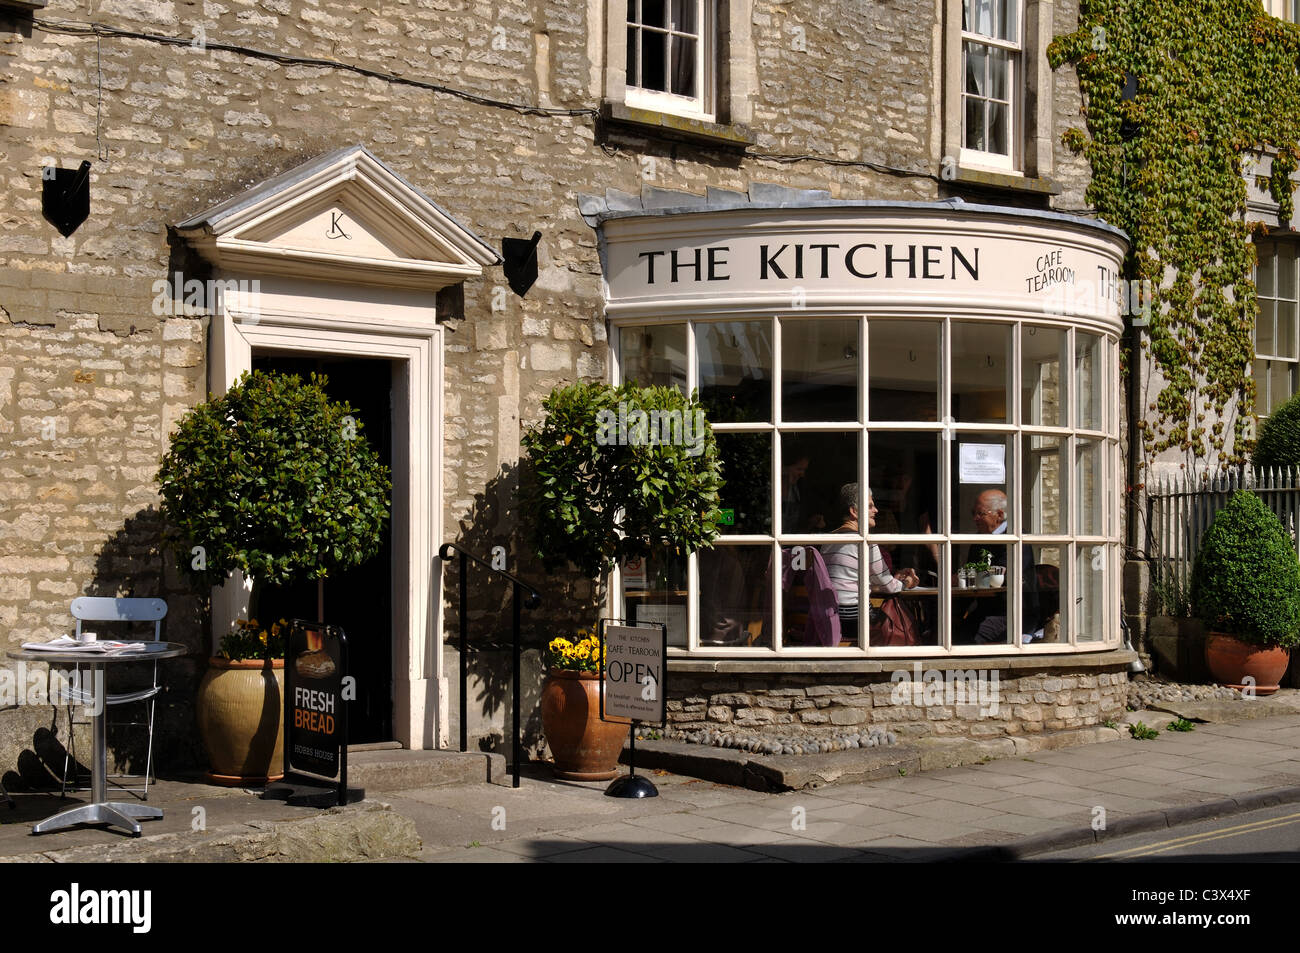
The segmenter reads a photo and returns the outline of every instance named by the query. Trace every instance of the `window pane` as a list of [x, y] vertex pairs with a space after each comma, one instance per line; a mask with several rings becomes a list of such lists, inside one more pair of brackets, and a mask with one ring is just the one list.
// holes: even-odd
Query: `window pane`
[[[1026, 602], [1037, 601], [1037, 627], [1031, 629], [1028, 621], [1025, 627], [1028, 631], [1026, 642], [1046, 644], [1058, 644], [1068, 642], [1067, 620], [1061, 615], [1061, 581], [1064, 575], [1061, 560], [1062, 549], [1055, 546], [1036, 546], [1031, 549], [1034, 568], [1034, 581], [1036, 590], [1031, 597], [1026, 587]], [[1030, 616], [1027, 609], [1024, 617], [1029, 620]], [[1035, 636], [1031, 641], [1029, 635]]]
[[685, 393], [687, 389], [686, 328], [684, 324], [639, 328], [624, 328], [620, 330], [621, 361], [621, 379], [625, 382], [635, 382], [643, 386], [675, 386]]
[[[1012, 583], [1007, 571], [1008, 559], [1014, 547], [981, 543], [953, 547], [958, 556], [952, 594], [953, 643], [961, 645], [980, 644], [1005, 644], [1009, 643], [1007, 598], [1008, 586]], [[977, 568], [987, 563], [991, 569]]]
[[985, 112], [985, 101], [968, 97], [965, 101], [965, 128], [964, 147], [971, 150], [986, 151]]
[[670, 555], [665, 558], [650, 557], [643, 560], [625, 562], [623, 568], [623, 585], [626, 617], [634, 621], [666, 623], [669, 646], [687, 647], [687, 560], [685, 556]]
[[641, 87], [657, 91], [666, 91], [666, 35], [649, 31], [642, 31], [641, 38], [642, 47], [641, 62]]
[[988, 48], [980, 44], [967, 42], [965, 46], [966, 56], [966, 84], [965, 91], [969, 94], [980, 96], [988, 96], [986, 80]]
[[772, 531], [771, 433], [722, 433], [715, 434], [724, 482], [719, 506], [724, 512], [724, 519], [731, 518], [731, 523], [721, 526], [721, 533], [735, 535], [769, 535]]
[[859, 421], [858, 367], [859, 328], [857, 320], [823, 320], [789, 319], [782, 323], [782, 417], [787, 421]]
[[1270, 355], [1274, 354], [1276, 342], [1274, 330], [1275, 326], [1276, 302], [1270, 299], [1259, 298], [1259, 313], [1256, 326], [1256, 350], [1258, 354]]
[[1076, 336], [1075, 383], [1076, 425], [1079, 429], [1102, 430], [1102, 403], [1103, 373], [1100, 340], [1098, 336], [1077, 331]]
[[818, 548], [810, 544], [786, 546], [782, 548], [785, 571], [783, 575], [783, 640], [785, 645], [834, 647], [841, 644], [843, 636], [835, 586], [827, 582], [824, 560]]
[[671, 92], [678, 95], [694, 97], [696, 93], [696, 40], [673, 35], [671, 39]]
[[1018, 531], [1011, 523], [1010, 491], [1007, 482], [1012, 455], [1010, 445], [1011, 437], [970, 435], [964, 433], [947, 444], [952, 448], [952, 495], [951, 532], [955, 534], [1013, 532]]
[[1008, 53], [1004, 50], [994, 48], [989, 50], [989, 96], [994, 99], [1008, 102], [1009, 77], [1010, 63]]
[[630, 26], [627, 30], [627, 48], [626, 71], [627, 83], [632, 86], [640, 86], [638, 68], [639, 59], [638, 54], [639, 31]]
[[1076, 447], [1075, 485], [1072, 494], [1076, 502], [1076, 535], [1100, 535], [1104, 533], [1104, 512], [1105, 498], [1104, 471], [1104, 444], [1096, 440], [1078, 439]]
[[994, 102], [990, 102], [988, 106], [988, 142], [986, 151], [1000, 155], [1010, 155], [1010, 108], [1006, 105]]
[[869, 386], [870, 416], [872, 420], [911, 421], [938, 421], [939, 324], [935, 322], [915, 321], [873, 321], [869, 322]]
[[1010, 327], [999, 325], [953, 322], [951, 357], [953, 388], [951, 408], [954, 419], [960, 422], [1005, 423], [1008, 418], [1008, 359], [1010, 339]]
[[1291, 244], [1277, 246], [1278, 256], [1276, 261], [1278, 289], [1278, 297], [1292, 300], [1296, 299], [1296, 263], [1295, 246]]
[[1023, 510], [1026, 523], [1024, 532], [1028, 534], [1058, 534], [1062, 532], [1062, 522], [1060, 510], [1061, 468], [1060, 442], [1058, 438], [1027, 434], [1022, 437], [1024, 501]]
[[1253, 376], [1256, 386], [1256, 415], [1265, 415], [1269, 414], [1270, 404], [1268, 390], [1268, 362], [1256, 359], [1253, 365]]
[[1065, 348], [1066, 336], [1060, 329], [1025, 327], [1022, 337], [1022, 363], [1021, 372], [1022, 394], [1022, 418], [1026, 424], [1038, 426], [1064, 426], [1061, 403], [1061, 370]]
[[697, 34], [697, 26], [696, 7], [699, 0], [672, 0], [671, 6], [672, 14], [672, 29], [686, 33]]
[[859, 434], [844, 432], [825, 432], [821, 433], [782, 433], [781, 509], [781, 533], [787, 535], [831, 532], [836, 528], [842, 490], [848, 484], [859, 483]]
[[771, 557], [771, 547], [766, 545], [720, 546], [699, 551], [697, 566], [699, 585], [699, 637], [701, 645], [712, 646], [770, 645], [770, 631], [765, 632], [764, 621], [771, 618], [771, 587], [767, 572]]
[[769, 321], [697, 324], [696, 333], [701, 399], [710, 422], [771, 422], [771, 370], [772, 366], [771, 325]]
[[[928, 547], [909, 545], [888, 546], [881, 544], [868, 547], [869, 606], [866, 614], [870, 645], [876, 646], [938, 645], [938, 599], [937, 578], [918, 574], [919, 585], [907, 589], [908, 578], [916, 563], [930, 559]], [[873, 578], [871, 566], [877, 571]]]
[[1281, 300], [1277, 302], [1276, 319], [1276, 352], [1280, 357], [1296, 358], [1296, 303], [1292, 301]]
[[1276, 265], [1275, 260], [1276, 246], [1271, 243], [1260, 243], [1257, 248], [1257, 254], [1256, 285], [1258, 294], [1268, 296], [1276, 296], [1276, 282], [1275, 277]]
[[[873, 534], [926, 534], [939, 532], [938, 521], [939, 452], [940, 436], [934, 433], [874, 432], [869, 435], [869, 489], [877, 510]], [[913, 565], [924, 578], [929, 571], [937, 571], [939, 547], [937, 541], [930, 550], [929, 562]]]
[[1294, 391], [1293, 364], [1281, 361], [1272, 361], [1270, 365], [1270, 392], [1271, 404], [1270, 413], [1274, 412], [1291, 397]]
[[666, 16], [667, 9], [664, 0], [641, 0], [642, 18], [640, 22], [643, 24], [663, 28], [667, 27]]
[[1076, 612], [1078, 639], [1080, 643], [1102, 641], [1104, 634], [1105, 612], [1105, 590], [1107, 575], [1107, 559], [1109, 547], [1101, 545], [1086, 545], [1080, 544], [1076, 558]]

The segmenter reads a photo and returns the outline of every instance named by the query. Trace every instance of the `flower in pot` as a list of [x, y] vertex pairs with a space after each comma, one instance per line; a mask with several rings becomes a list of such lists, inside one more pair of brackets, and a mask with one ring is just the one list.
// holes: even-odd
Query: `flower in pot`
[[[659, 561], [670, 554], [684, 555], [712, 543], [718, 534], [721, 470], [715, 440], [697, 400], [673, 388], [581, 383], [555, 388], [543, 404], [545, 420], [527, 431], [522, 441], [529, 459], [521, 489], [521, 507], [531, 551], [551, 571], [571, 564], [588, 577], [602, 578], [616, 562], [636, 558]], [[578, 639], [552, 638], [546, 652], [548, 671], [543, 689], [542, 724], [559, 772], [569, 778], [580, 772], [590, 779], [613, 777], [627, 725], [617, 723], [618, 742], [604, 750], [595, 736], [609, 726], [601, 726], [597, 694], [601, 663], [595, 632], [581, 629]], [[560, 753], [574, 736], [578, 749], [603, 752], [579, 770]], [[559, 698], [563, 689], [565, 704], [546, 702]]]
[[1217, 682], [1260, 695], [1275, 693], [1289, 661], [1289, 650], [1300, 643], [1300, 567], [1290, 538], [1276, 517], [1253, 492], [1238, 490], [1218, 514], [1204, 536], [1194, 564], [1191, 591], [1193, 611], [1207, 627], [1206, 661]]
[[990, 579], [992, 570], [991, 555], [986, 549], [979, 549], [973, 554], [973, 558], [963, 566], [969, 585], [962, 588], [974, 587], [979, 588], [990, 588], [993, 584]]
[[[201, 739], [209, 758], [209, 780], [228, 784], [275, 780], [282, 776], [283, 754], [283, 703], [273, 710], [266, 702], [268, 698], [283, 699], [285, 639], [288, 623], [284, 618], [268, 627], [259, 626], [256, 619], [239, 619], [234, 630], [223, 637], [218, 655], [212, 658], [198, 690], [208, 717], [199, 718]], [[211, 717], [212, 712], [220, 712], [222, 717]]]
[[[390, 475], [347, 404], [328, 399], [326, 378], [315, 375], [306, 383], [296, 375], [256, 372], [244, 375], [227, 392], [197, 406], [179, 421], [157, 476], [163, 513], [183, 571], [198, 585], [209, 590], [237, 570], [254, 582], [251, 603], [255, 611], [262, 587], [324, 578], [334, 571], [358, 565], [378, 552], [389, 511]], [[236, 757], [245, 772], [237, 776], [214, 770], [227, 783], [249, 783], [267, 776], [280, 766], [246, 752]], [[221, 640], [233, 654], [211, 658], [209, 667], [228, 668], [230, 662], [248, 660], [248, 624], [238, 625]], [[201, 688], [197, 701], [201, 736], [209, 736], [208, 720], [226, 718], [227, 710]], [[279, 718], [284, 704], [274, 678], [264, 678], [262, 710], [266, 719]], [[269, 668], [270, 657], [252, 653]]]
[[584, 781], [608, 780], [616, 776], [618, 759], [627, 731], [627, 724], [600, 720], [599, 678], [605, 652], [595, 631], [581, 628], [573, 639], [562, 636], [552, 639], [545, 648], [544, 659], [548, 674], [542, 690], [540, 705], [547, 741], [553, 757], [555, 775], [561, 779]]

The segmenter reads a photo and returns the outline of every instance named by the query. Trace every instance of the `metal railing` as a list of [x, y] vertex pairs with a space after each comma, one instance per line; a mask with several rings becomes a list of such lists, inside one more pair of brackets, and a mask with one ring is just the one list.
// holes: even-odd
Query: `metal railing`
[[[439, 550], [439, 557], [444, 561], [452, 560], [454, 554], [459, 554], [459, 689], [460, 747], [462, 752], [468, 751], [468, 707], [467, 700], [468, 664], [468, 562], [472, 561], [496, 575], [503, 577], [512, 584], [512, 713], [513, 723], [512, 758], [512, 787], [520, 787], [520, 770], [522, 751], [520, 715], [521, 677], [521, 648], [520, 617], [521, 605], [532, 610], [541, 603], [541, 595], [537, 590], [512, 574], [494, 567], [456, 543], [444, 543]], [[526, 601], [520, 597], [525, 590], [529, 594]]]
[[1190, 585], [1195, 558], [1205, 532], [1233, 493], [1240, 489], [1250, 489], [1276, 515], [1300, 554], [1300, 468], [1257, 468], [1241, 467], [1201, 476], [1181, 475], [1156, 479], [1146, 484], [1147, 520], [1146, 549], [1159, 611], [1173, 615], [1187, 615], [1190, 610]]

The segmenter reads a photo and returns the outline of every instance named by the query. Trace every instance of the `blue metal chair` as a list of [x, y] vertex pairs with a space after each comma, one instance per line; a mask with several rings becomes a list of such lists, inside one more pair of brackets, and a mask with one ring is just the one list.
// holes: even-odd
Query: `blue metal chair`
[[[131, 623], [152, 621], [154, 625], [153, 641], [160, 641], [162, 619], [166, 616], [168, 609], [166, 602], [158, 598], [79, 597], [71, 603], [71, 613], [76, 621], [76, 638], [81, 639], [83, 622]], [[142, 787], [119, 786], [121, 790], [140, 794], [147, 800], [149, 782], [152, 774], [152, 748], [156, 697], [161, 689], [158, 677], [158, 664], [155, 660], [151, 686], [133, 691], [105, 695], [105, 705], [112, 706], [141, 702], [147, 702], [147, 720], [125, 723], [130, 725], [147, 726], [146, 763]], [[74, 687], [65, 697], [68, 712], [69, 738], [63, 771], [61, 796], [70, 790], [83, 790], [76, 776], [75, 726], [88, 723], [74, 721], [73, 709], [75, 704], [87, 704], [93, 700], [93, 689], [82, 688], [82, 667], [77, 665], [77, 677], [73, 683]], [[140, 775], [108, 775], [111, 780], [140, 778]]]

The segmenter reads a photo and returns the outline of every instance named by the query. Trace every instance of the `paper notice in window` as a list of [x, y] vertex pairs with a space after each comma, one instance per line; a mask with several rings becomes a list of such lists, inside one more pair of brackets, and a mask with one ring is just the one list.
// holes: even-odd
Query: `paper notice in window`
[[646, 575], [646, 565], [644, 559], [639, 557], [634, 557], [624, 561], [622, 568], [622, 581], [624, 589], [645, 589], [647, 584]]
[[962, 484], [1006, 484], [1005, 452], [1006, 444], [962, 443], [959, 446], [959, 479]]

